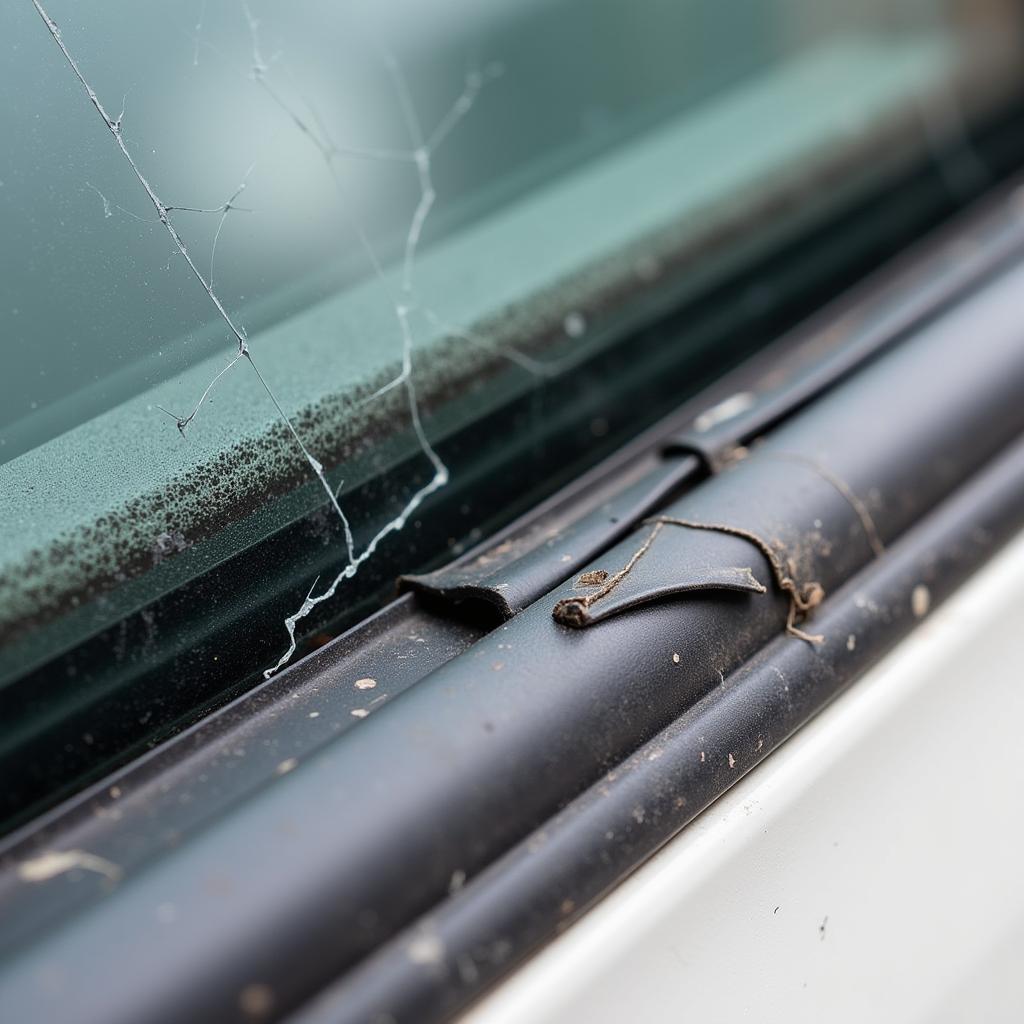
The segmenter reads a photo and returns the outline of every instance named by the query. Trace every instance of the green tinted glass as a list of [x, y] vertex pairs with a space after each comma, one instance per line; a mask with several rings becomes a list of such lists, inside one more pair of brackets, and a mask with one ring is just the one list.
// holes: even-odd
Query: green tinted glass
[[[286, 662], [299, 642], [356, 605], [356, 577], [382, 584], [460, 547], [517, 510], [507, 490], [487, 482], [516, 450], [525, 502], [699, 385], [687, 362], [710, 343], [680, 332], [632, 355], [666, 386], [618, 394], [635, 367], [621, 351], [641, 327], [724, 281], [732, 271], [931, 160], [952, 197], [969, 198], [991, 173], [968, 133], [1014, 100], [1021, 68], [1017, 5], [995, 1], [890, 4], [875, 0], [636, 0], [441, 0], [167, 3], [119, 0], [96, 7], [18, 0], [0, 10], [0, 132], [7, 142], [0, 164], [0, 335], [4, 342], [0, 403], [0, 686], [36, 675], [31, 733], [67, 698], [86, 703], [149, 669], [169, 687], [185, 688], [191, 675], [222, 671], [228, 635], [246, 634], [250, 660], [225, 671], [221, 691]], [[54, 659], [103, 637], [99, 652], [55, 678]], [[743, 301], [770, 309], [776, 293], [754, 282]], [[421, 524], [452, 493], [432, 540]], [[165, 724], [186, 711], [184, 699], [161, 717]]]

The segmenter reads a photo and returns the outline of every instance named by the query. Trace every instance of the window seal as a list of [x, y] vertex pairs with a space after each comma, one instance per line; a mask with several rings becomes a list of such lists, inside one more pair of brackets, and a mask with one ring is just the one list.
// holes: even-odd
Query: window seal
[[[545, 843], [551, 815], [603, 784], [641, 747], [717, 692], [723, 680], [741, 679], [767, 650], [819, 664], [821, 650], [836, 651], [853, 670], [885, 645], [848, 649], [841, 614], [850, 595], [859, 614], [872, 610], [861, 587], [894, 568], [899, 586], [922, 578], [922, 550], [931, 558], [927, 585], [936, 600], [1019, 526], [1024, 465], [1016, 438], [1024, 429], [1019, 399], [1024, 356], [1005, 312], [1008, 291], [1023, 271], [1018, 266], [982, 285], [774, 431], [748, 460], [678, 497], [666, 512], [709, 522], [735, 521], [739, 508], [764, 517], [764, 526], [798, 531], [778, 538], [792, 550], [801, 528], [819, 530], [835, 556], [811, 552], [811, 567], [830, 596], [810, 620], [824, 632], [833, 613], [841, 616], [828, 648], [784, 636], [785, 594], [650, 604], [585, 631], [556, 632], [550, 613], [557, 598], [574, 593], [573, 581], [463, 651], [319, 752], [279, 771], [237, 805], [117, 883], [94, 872], [91, 903], [63, 925], [23, 943], [0, 975], [0, 986], [17, 1005], [40, 997], [30, 965], [71, 949], [69, 998], [79, 1000], [93, 985], [115, 993], [125, 1020], [155, 1019], [168, 1007], [153, 1005], [152, 994], [169, 983], [182, 1000], [173, 1009], [199, 1019], [232, 1013], [239, 987], [257, 977], [273, 987], [283, 1010], [295, 1007], [411, 926], [397, 947], [409, 962], [400, 982], [441, 991], [445, 1015], [480, 989], [469, 984], [442, 989], [459, 971], [428, 939], [439, 908], [463, 906], [516, 843]], [[25, 833], [6, 851], [0, 887], [4, 900], [46, 892], [55, 903], [87, 879], [71, 870], [28, 884], [22, 867], [62, 844], [59, 814], [44, 832]], [[855, 507], [828, 479], [797, 465], [769, 465], [773, 446], [785, 454], [813, 442], [819, 459], [866, 500], [887, 551], [876, 558]], [[79, 805], [112, 834], [131, 835], [145, 811], [122, 802], [131, 768]], [[139, 915], [151, 914], [170, 890], [191, 921], [188, 937], [168, 931], [152, 944], [140, 943]], [[755, 547], [734, 535], [700, 557], [744, 560], [768, 588], [772, 569]], [[344, 670], [331, 676], [335, 647], [291, 673], [318, 667], [321, 698], [362, 691]], [[973, 541], [949, 547], [948, 564], [935, 557], [930, 522], [950, 523]], [[675, 661], [662, 647], [672, 630], [702, 637], [699, 658]], [[219, 908], [222, 897], [198, 884], [210, 872], [228, 871], [237, 914]], [[593, 563], [593, 570], [624, 564], [648, 528], [641, 528]], [[915, 619], [879, 613], [876, 634], [893, 642]], [[479, 977], [493, 979], [530, 948], [529, 942], [506, 949]], [[976, 342], [968, 362], [945, 359], [971, 323]], [[186, 768], [176, 781], [169, 763], [162, 780], [186, 796], [199, 781]], [[174, 745], [180, 755], [219, 719], [215, 717]], [[197, 956], [216, 966], [198, 983], [193, 971]], [[654, 564], [695, 557], [689, 543]], [[544, 919], [545, 936], [576, 911]], [[892, 499], [878, 506], [869, 494], [879, 486]], [[860, 423], [858, 444], [849, 446], [850, 422]], [[436, 819], [426, 812], [442, 797], [445, 810]], [[287, 696], [267, 711], [288, 715]], [[813, 694], [825, 700], [837, 674]], [[715, 776], [732, 778], [728, 757]], [[547, 678], [536, 676], [539, 651]], [[729, 714], [729, 728], [747, 728]]]

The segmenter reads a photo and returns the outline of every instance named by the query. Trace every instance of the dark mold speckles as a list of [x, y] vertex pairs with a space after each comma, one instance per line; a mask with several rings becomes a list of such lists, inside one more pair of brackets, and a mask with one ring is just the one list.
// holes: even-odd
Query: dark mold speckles
[[191, 546], [191, 542], [186, 539], [180, 531], [174, 530], [160, 533], [153, 542], [152, 546], [153, 564], [157, 565], [165, 558], [171, 555], [185, 550]]
[[[287, 428], [275, 423], [263, 437], [236, 444], [191, 469], [186, 476], [172, 478], [162, 489], [140, 495], [107, 512], [93, 524], [85, 524], [70, 534], [56, 538], [47, 548], [30, 552], [18, 565], [8, 565], [0, 578], [0, 604], [9, 615], [4, 628], [29, 628], [49, 621], [72, 607], [72, 601], [102, 594], [170, 559], [276, 500], [310, 484], [308, 468], [289, 442]], [[342, 422], [333, 424], [330, 431], [349, 457], [363, 455], [383, 438], [397, 436], [395, 419], [387, 417], [389, 402], [353, 415], [353, 401], [335, 401], [335, 410], [346, 409]], [[309, 413], [310, 422], [325, 425], [317, 407]]]

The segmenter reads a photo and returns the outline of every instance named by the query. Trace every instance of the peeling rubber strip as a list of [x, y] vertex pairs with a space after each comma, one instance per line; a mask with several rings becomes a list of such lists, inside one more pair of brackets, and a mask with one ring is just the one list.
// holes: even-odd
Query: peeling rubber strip
[[826, 639], [823, 635], [807, 633], [797, 627], [797, 623], [805, 620], [824, 598], [826, 592], [818, 581], [796, 582], [783, 565], [778, 553], [774, 547], [758, 535], [749, 530], [725, 524], [704, 523], [666, 516], [660, 516], [648, 521], [682, 527], [723, 533], [741, 538], [755, 545], [767, 558], [779, 588], [789, 595], [790, 601], [785, 630], [789, 635], [812, 644], [820, 644]]

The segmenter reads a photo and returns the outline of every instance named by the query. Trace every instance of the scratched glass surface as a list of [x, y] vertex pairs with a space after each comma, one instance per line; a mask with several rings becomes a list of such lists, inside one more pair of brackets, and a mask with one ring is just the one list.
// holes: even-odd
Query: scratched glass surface
[[[99, 6], [56, 0], [9, 0], [0, 12], [0, 334], [0, 483], [3, 629], [20, 640], [55, 609], [72, 612], [160, 569], [164, 592], [316, 504], [330, 521], [335, 569], [297, 587], [269, 672], [290, 660], [303, 619], [321, 603], [344, 601], [345, 584], [385, 545], [402, 545], [424, 504], [451, 483], [439, 449], [450, 382], [479, 379], [473, 407], [484, 411], [500, 389], [488, 367], [498, 358], [523, 386], [572, 371], [591, 346], [606, 343], [591, 309], [551, 304], [557, 329], [530, 332], [528, 315], [551, 267], [581, 266], [593, 250], [618, 244], [649, 189], [629, 169], [680, 124], [705, 133], [698, 151], [657, 173], [677, 183], [680, 210], [692, 200], [695, 221], [735, 196], [712, 192], [740, 166], [751, 169], [731, 187], [745, 200], [783, 173], [785, 132], [819, 123], [853, 138], [898, 103], [912, 104], [927, 136], [954, 135], [967, 115], [952, 80], [965, 52], [977, 64], [1004, 35], [1012, 6], [998, 2], [889, 4], [874, 0], [635, 1], [553, 0], [307, 0], [282, 5], [259, 0], [110, 0]], [[350, 515], [347, 495], [374, 473], [384, 479], [371, 522]], [[949, 170], [952, 188], [980, 173], [964, 146]], [[412, 452], [418, 475], [387, 487], [387, 468]], [[757, 132], [719, 131], [720, 116], [758, 118]], [[806, 111], [763, 99], [795, 88], [802, 81]], [[660, 264], [642, 253], [634, 260], [637, 278], [657, 277]], [[832, 112], [810, 94], [818, 82], [838, 96]], [[807, 142], [792, 139], [792, 164], [806, 163]], [[850, 105], [850, 80], [863, 85], [863, 106]], [[570, 197], [598, 197], [569, 217]], [[503, 320], [507, 329], [488, 335], [478, 324]], [[215, 532], [221, 540], [203, 559], [196, 554]], [[291, 506], [286, 499], [302, 484], [306, 498]]]

